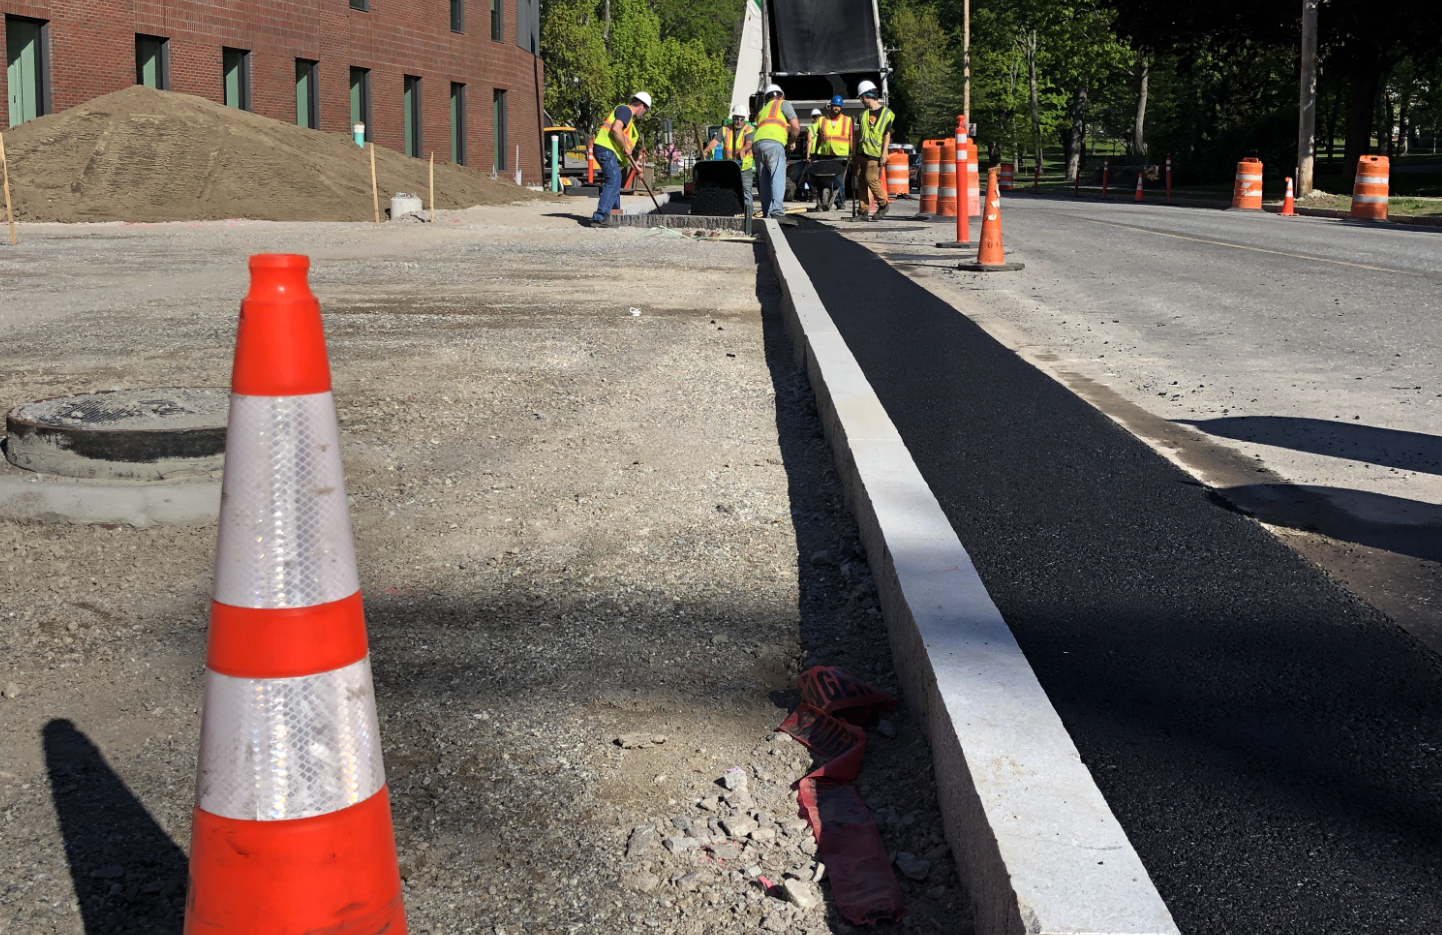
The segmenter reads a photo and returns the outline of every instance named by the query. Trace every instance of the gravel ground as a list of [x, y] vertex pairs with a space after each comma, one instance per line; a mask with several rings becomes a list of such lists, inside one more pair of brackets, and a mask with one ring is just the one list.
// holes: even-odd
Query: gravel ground
[[[795, 674], [810, 661], [841, 665], [897, 694], [872, 579], [848, 516], [804, 378], [793, 370], [778, 314], [779, 293], [754, 244], [703, 243], [645, 230], [590, 231], [542, 204], [444, 213], [436, 226], [235, 222], [141, 226], [24, 225], [22, 247], [0, 252], [0, 317], [0, 400], [7, 409], [27, 400], [117, 386], [225, 385], [247, 254], [275, 250], [308, 252], [326, 317], [410, 928], [413, 933], [846, 932], [799, 823], [791, 784], [812, 766], [800, 745], [772, 733], [796, 700]], [[0, 709], [1, 933], [180, 932], [214, 527], [21, 526], [0, 524]], [[969, 933], [969, 907], [941, 838], [926, 743], [903, 705], [872, 738], [858, 783], [891, 849], [931, 861], [925, 880], [902, 879], [913, 929]], [[765, 894], [753, 875], [780, 883], [789, 876], [802, 905]], [[721, 782], [736, 767], [748, 778], [744, 795]]]

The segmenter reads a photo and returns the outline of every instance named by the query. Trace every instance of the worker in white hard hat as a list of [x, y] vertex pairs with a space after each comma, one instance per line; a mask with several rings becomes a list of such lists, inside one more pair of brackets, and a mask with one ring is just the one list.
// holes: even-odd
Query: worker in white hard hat
[[759, 186], [762, 210], [767, 217], [781, 218], [785, 216], [784, 204], [786, 177], [786, 147], [800, 134], [800, 125], [793, 106], [786, 101], [782, 89], [774, 83], [766, 86], [764, 93], [766, 100], [759, 113], [756, 123], [754, 151], [759, 173]]
[[622, 159], [629, 163], [633, 161], [639, 135], [637, 122], [650, 108], [653, 100], [646, 91], [636, 91], [627, 103], [616, 107], [596, 135], [593, 150], [604, 176], [597, 208], [591, 219], [593, 223], [612, 225], [611, 211], [618, 207], [623, 178]]
[[753, 214], [754, 157], [753, 153], [755, 128], [747, 119], [748, 115], [745, 106], [737, 105], [731, 109], [731, 123], [723, 126], [720, 133], [706, 148], [712, 159], [720, 158], [740, 162], [744, 207], [747, 218]]
[[889, 152], [894, 114], [881, 103], [879, 92], [875, 84], [869, 81], [862, 81], [858, 88], [858, 96], [865, 108], [855, 122], [855, 148], [865, 186], [870, 192], [876, 208], [868, 212], [865, 220], [878, 221], [884, 217], [890, 205], [885, 182], [885, 161]]

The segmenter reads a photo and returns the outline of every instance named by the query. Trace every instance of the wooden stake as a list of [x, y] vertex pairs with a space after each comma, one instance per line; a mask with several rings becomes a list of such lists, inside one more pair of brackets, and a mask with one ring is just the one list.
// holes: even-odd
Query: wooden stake
[[372, 141], [370, 145], [370, 164], [372, 184], [375, 223], [378, 227], [380, 223], [380, 218], [375, 163], [375, 145]]
[[0, 172], [3, 172], [3, 182], [7, 220], [9, 228], [10, 245], [18, 244], [13, 216], [8, 178], [8, 160], [5, 154], [3, 139], [3, 135], [0, 135]]
[[430, 153], [429, 177], [430, 193], [430, 223], [434, 224], [435, 218], [434, 191], [434, 152]]

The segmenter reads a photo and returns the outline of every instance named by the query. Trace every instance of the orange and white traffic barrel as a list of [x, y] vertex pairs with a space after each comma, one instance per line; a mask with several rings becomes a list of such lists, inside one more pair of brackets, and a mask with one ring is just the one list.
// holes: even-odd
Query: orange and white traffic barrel
[[1013, 191], [1015, 166], [1011, 163], [1002, 163], [999, 168], [999, 191], [1008, 192]]
[[1387, 156], [1366, 155], [1359, 157], [1350, 212], [1351, 218], [1386, 219], [1388, 210], [1389, 188], [1389, 160]]
[[889, 198], [903, 197], [908, 196], [910, 190], [909, 163], [906, 153], [899, 148], [889, 153], [886, 163], [886, 186]]
[[1251, 210], [1262, 210], [1262, 177], [1263, 165], [1261, 161], [1252, 157], [1247, 157], [1237, 164], [1232, 207]]
[[932, 215], [937, 213], [937, 203], [940, 184], [942, 149], [942, 140], [925, 140], [922, 145], [922, 167], [919, 214]]
[[982, 206], [980, 194], [978, 150], [973, 137], [968, 137], [967, 191], [968, 217], [980, 216], [982, 212]]
[[406, 932], [405, 919], [326, 348], [318, 302], [307, 285], [308, 258], [294, 255], [261, 255], [250, 258], [251, 287], [242, 304], [234, 365], [210, 622], [185, 925], [186, 933]]
[[594, 184], [595, 174], [599, 169], [599, 164], [594, 155], [594, 137], [587, 143], [587, 184]]
[[957, 216], [956, 145], [954, 139], [947, 139], [942, 142], [937, 206], [936, 215], [943, 217], [953, 217]]

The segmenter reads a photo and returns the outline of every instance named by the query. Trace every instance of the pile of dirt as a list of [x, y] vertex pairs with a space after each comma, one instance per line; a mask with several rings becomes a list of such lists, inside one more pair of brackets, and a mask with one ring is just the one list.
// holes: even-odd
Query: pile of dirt
[[[161, 221], [242, 218], [288, 221], [365, 221], [374, 219], [369, 154], [346, 136], [316, 131], [220, 105], [200, 97], [133, 86], [53, 115], [37, 118], [6, 133], [5, 141], [17, 220], [33, 221]], [[544, 196], [474, 169], [439, 163], [435, 166], [436, 203], [439, 208], [462, 208]], [[427, 193], [427, 163], [377, 146], [375, 154], [382, 218], [393, 192]]]

